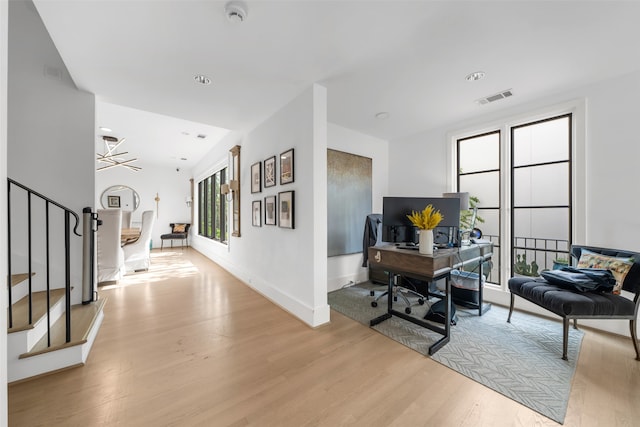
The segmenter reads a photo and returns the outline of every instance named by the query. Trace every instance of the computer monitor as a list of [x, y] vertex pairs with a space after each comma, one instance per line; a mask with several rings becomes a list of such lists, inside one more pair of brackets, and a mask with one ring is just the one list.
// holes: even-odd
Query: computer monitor
[[443, 220], [434, 230], [434, 243], [440, 246], [459, 246], [458, 232], [460, 223], [460, 199], [439, 197], [432, 198], [420, 197], [383, 197], [382, 242], [415, 245], [418, 241], [418, 230], [407, 217], [414, 211], [421, 211], [430, 204], [443, 215]]

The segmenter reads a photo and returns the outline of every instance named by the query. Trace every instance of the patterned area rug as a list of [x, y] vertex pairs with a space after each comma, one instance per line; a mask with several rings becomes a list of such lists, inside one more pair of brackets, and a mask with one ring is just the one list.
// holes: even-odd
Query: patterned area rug
[[[564, 421], [573, 377], [583, 335], [580, 330], [570, 329], [568, 348], [568, 361], [562, 360], [562, 323], [516, 311], [512, 316], [511, 323], [507, 323], [508, 309], [494, 305], [487, 313], [478, 318], [477, 312], [457, 307], [457, 325], [452, 326], [451, 341], [431, 357], [440, 363], [560, 423]], [[370, 320], [385, 312], [387, 303], [386, 297], [381, 298], [378, 308], [371, 307], [370, 284], [361, 284], [329, 293], [328, 297], [331, 308], [351, 318], [368, 326]], [[399, 318], [393, 317], [373, 327], [377, 331], [420, 353], [428, 356], [428, 349], [441, 335]], [[414, 299], [411, 314], [422, 319], [430, 303], [421, 306]], [[399, 311], [404, 311], [404, 306], [400, 300], [393, 307]], [[378, 291], [382, 290], [381, 286], [373, 286]]]

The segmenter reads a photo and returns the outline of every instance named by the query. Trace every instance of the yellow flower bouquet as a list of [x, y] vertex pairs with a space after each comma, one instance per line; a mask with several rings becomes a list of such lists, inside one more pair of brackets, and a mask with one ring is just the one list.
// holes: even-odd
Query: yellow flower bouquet
[[407, 217], [412, 223], [415, 226], [422, 230], [431, 230], [435, 228], [442, 220], [444, 218], [440, 211], [435, 209], [431, 204], [428, 204], [422, 212], [412, 211], [412, 215], [407, 215]]

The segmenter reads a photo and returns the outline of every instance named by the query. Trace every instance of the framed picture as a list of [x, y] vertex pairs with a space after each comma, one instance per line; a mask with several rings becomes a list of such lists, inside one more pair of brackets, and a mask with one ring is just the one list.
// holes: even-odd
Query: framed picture
[[112, 195], [108, 196], [108, 208], [120, 208], [121, 206], [120, 200], [120, 196], [110, 196]]
[[257, 227], [261, 227], [262, 225], [262, 216], [261, 201], [257, 200], [252, 202], [252, 225]]
[[278, 193], [279, 224], [280, 227], [294, 229], [295, 225], [294, 218], [295, 220], [294, 197], [294, 191], [287, 191]]
[[294, 148], [284, 152], [280, 156], [280, 183], [281, 185], [290, 183], [294, 182]]
[[251, 167], [251, 193], [257, 193], [261, 192], [261, 178], [262, 180], [261, 171], [261, 162], [256, 162]]
[[269, 196], [265, 198], [265, 225], [276, 225], [276, 196]]
[[271, 187], [276, 185], [276, 157], [274, 156], [264, 161], [264, 187], [266, 188]]

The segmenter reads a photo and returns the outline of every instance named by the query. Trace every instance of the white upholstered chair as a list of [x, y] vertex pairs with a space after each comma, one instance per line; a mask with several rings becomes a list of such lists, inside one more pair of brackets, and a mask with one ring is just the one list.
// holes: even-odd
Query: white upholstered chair
[[103, 209], [97, 211], [98, 215], [98, 219], [102, 221], [102, 225], [97, 228], [97, 279], [98, 283], [112, 281], [116, 281], [122, 278], [125, 272], [124, 253], [121, 247], [121, 223], [122, 212], [118, 209]]
[[122, 213], [122, 223], [121, 228], [126, 229], [127, 229], [131, 228], [132, 224], [132, 211], [128, 210], [123, 210]]
[[133, 243], [123, 246], [126, 271], [128, 273], [143, 270], [148, 270], [150, 263], [150, 244], [153, 226], [155, 220], [154, 211], [144, 211], [142, 214], [142, 220], [141, 233], [139, 239]]

